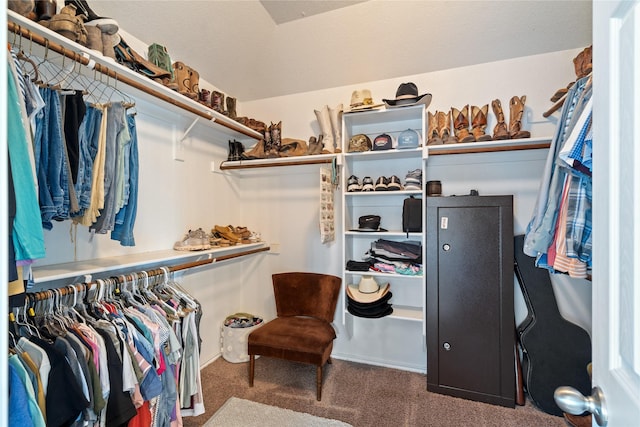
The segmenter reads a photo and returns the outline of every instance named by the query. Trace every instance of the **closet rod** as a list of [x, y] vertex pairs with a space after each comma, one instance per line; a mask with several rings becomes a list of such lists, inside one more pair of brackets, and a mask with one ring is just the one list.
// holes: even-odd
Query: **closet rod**
[[[269, 251], [270, 247], [264, 247], [232, 254], [224, 255], [213, 258], [184, 263], [168, 267], [167, 268], [169, 272], [173, 272], [198, 267], [204, 265], [220, 262], [239, 257], [250, 255], [261, 252]], [[78, 291], [87, 284], [75, 284], [57, 288], [57, 290], [62, 296], [67, 295], [72, 293], [74, 288]], [[46, 299], [51, 297], [51, 290], [43, 290], [34, 293], [36, 300]], [[150, 277], [152, 277], [164, 274], [164, 271], [160, 268], [143, 271]], [[124, 275], [125, 280], [134, 280], [134, 277], [130, 274]], [[121, 284], [120, 278], [121, 274], [114, 276]], [[93, 281], [88, 284], [94, 284], [97, 282]]]
[[327, 159], [305, 160], [287, 162], [277, 161], [251, 164], [251, 160], [247, 161], [246, 163], [240, 162], [237, 164], [231, 165], [227, 165], [223, 161], [220, 166], [220, 170], [246, 169], [270, 167], [289, 166], [303, 165], [332, 163], [333, 158], [325, 158]]
[[[99, 72], [162, 100], [206, 119], [211, 120], [220, 125], [249, 137], [256, 139], [255, 135], [238, 125], [223, 121], [219, 121], [214, 117], [187, 104], [181, 102], [165, 94], [155, 90], [122, 74], [118, 75], [115, 71], [101, 64], [95, 63], [94, 69]], [[8, 30], [42, 46], [80, 63], [85, 66], [89, 64], [90, 60], [75, 51], [50, 40], [43, 36], [32, 32], [16, 23], [8, 21]]]

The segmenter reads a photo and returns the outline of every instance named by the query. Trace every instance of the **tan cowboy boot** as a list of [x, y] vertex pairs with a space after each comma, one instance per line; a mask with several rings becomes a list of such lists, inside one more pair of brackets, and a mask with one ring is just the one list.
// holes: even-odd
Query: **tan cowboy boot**
[[474, 137], [469, 131], [469, 105], [467, 104], [460, 110], [453, 107], [451, 109], [453, 120], [454, 129], [455, 135], [457, 139], [460, 143], [472, 142], [476, 141]]
[[491, 140], [491, 136], [485, 133], [487, 123], [488, 103], [482, 107], [473, 106], [471, 107], [472, 119], [472, 133], [476, 141], [486, 141]]
[[443, 112], [438, 111], [436, 114], [438, 130], [440, 139], [442, 140], [444, 144], [454, 144], [459, 141], [451, 134], [451, 116], [449, 111]]
[[192, 86], [190, 81], [191, 75], [189, 71], [189, 67], [182, 62], [176, 60], [173, 64], [175, 79], [178, 86], [178, 92], [183, 95], [191, 98], [191, 86]]
[[190, 87], [189, 85], [190, 94], [189, 96], [193, 99], [198, 100], [200, 96], [199, 81], [199, 73], [194, 69], [188, 66], [188, 70], [190, 75], [189, 79]]
[[531, 136], [529, 131], [522, 130], [522, 119], [524, 112], [524, 105], [526, 100], [526, 96], [524, 95], [520, 97], [515, 96], [511, 98], [510, 103], [510, 112], [509, 135], [511, 139], [515, 139], [528, 138]]
[[505, 121], [505, 117], [503, 111], [500, 100], [496, 99], [492, 101], [492, 109], [496, 117], [497, 122], [493, 130], [493, 140], [502, 140], [509, 139], [509, 135]]
[[443, 140], [439, 136], [438, 131], [438, 127], [437, 116], [439, 112], [434, 113], [428, 112], [428, 128], [427, 145], [439, 145], [443, 144]]
[[227, 113], [228, 117], [232, 119], [236, 119], [237, 118], [236, 105], [236, 98], [231, 97], [227, 95], [226, 101]]
[[241, 154], [241, 159], [245, 160], [256, 159], [262, 159], [266, 158], [265, 149], [265, 141], [261, 138], [251, 149]]

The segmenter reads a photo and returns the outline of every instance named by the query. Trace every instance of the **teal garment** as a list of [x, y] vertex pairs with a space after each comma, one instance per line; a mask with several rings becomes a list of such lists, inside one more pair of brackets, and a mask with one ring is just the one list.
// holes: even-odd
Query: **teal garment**
[[[33, 175], [27, 144], [25, 125], [22, 121], [19, 99], [14, 77], [8, 71], [7, 108], [8, 140], [9, 158], [11, 167], [16, 199], [16, 214], [13, 226], [13, 241], [16, 261], [29, 261], [45, 257], [45, 250], [44, 237], [35, 185], [35, 179]], [[8, 70], [12, 70], [9, 65]]]
[[20, 359], [16, 354], [9, 357], [9, 363], [15, 370], [16, 375], [20, 378], [21, 382], [24, 384], [27, 398], [27, 409], [31, 418], [32, 424], [33, 427], [44, 427], [46, 426], [43, 415], [36, 401], [35, 392], [27, 371], [27, 370]]

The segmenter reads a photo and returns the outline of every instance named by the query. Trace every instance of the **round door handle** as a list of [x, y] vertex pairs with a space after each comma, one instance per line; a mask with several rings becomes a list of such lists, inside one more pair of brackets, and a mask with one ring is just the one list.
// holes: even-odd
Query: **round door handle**
[[451, 248], [452, 247], [448, 244], [444, 244], [443, 246], [443, 250], [445, 251], [449, 251]]
[[450, 351], [451, 350], [451, 346], [450, 343], [446, 342], [443, 343], [443, 347], [446, 351]]
[[608, 419], [605, 402], [604, 395], [601, 389], [597, 386], [593, 388], [591, 396], [585, 397], [579, 391], [572, 387], [566, 386], [556, 388], [554, 395], [554, 399], [557, 405], [565, 412], [575, 415], [579, 415], [586, 411], [592, 414], [597, 424], [602, 427], [607, 425]]

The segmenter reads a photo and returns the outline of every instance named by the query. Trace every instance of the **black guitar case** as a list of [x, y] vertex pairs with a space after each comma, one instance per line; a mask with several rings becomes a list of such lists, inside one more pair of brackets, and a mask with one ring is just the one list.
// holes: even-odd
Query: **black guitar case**
[[554, 391], [561, 386], [571, 386], [578, 390], [585, 396], [591, 395], [591, 381], [586, 367], [591, 361], [591, 342], [588, 333], [580, 327], [564, 319], [559, 312], [548, 271], [535, 266], [535, 259], [523, 253], [524, 235], [515, 236], [514, 252], [515, 256], [515, 272], [529, 312], [524, 322], [516, 329], [523, 353], [523, 365], [524, 386], [530, 397], [537, 407], [547, 413], [561, 417], [564, 413], [554, 402]]

